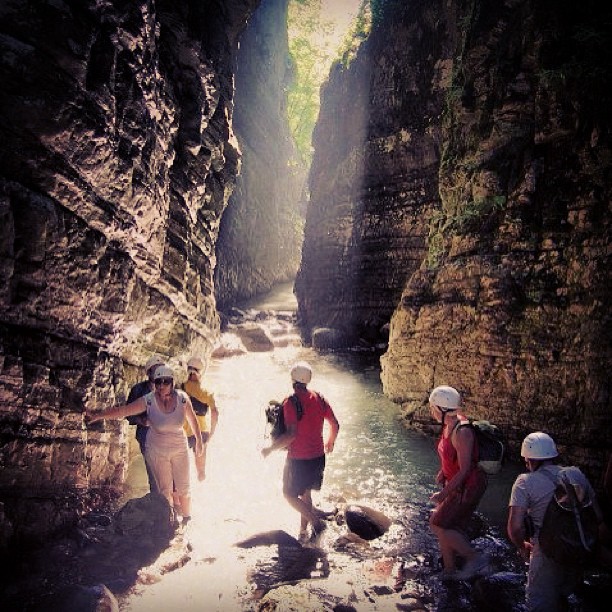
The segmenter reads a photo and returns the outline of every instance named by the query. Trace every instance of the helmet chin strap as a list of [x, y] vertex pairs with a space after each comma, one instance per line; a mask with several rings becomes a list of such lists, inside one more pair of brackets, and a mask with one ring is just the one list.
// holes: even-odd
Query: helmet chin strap
[[443, 428], [445, 425], [445, 419], [448, 414], [454, 413], [457, 411], [453, 409], [446, 409], [438, 406], [438, 407], [442, 413], [442, 419], [441, 423]]

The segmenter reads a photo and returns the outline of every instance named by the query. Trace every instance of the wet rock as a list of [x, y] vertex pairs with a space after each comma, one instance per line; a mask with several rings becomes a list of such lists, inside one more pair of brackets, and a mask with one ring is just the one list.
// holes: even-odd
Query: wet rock
[[149, 493], [143, 497], [129, 500], [117, 514], [115, 518], [115, 532], [125, 535], [147, 534], [147, 538], [168, 540], [174, 535], [175, 527], [170, 507], [165, 497], [156, 493]]
[[119, 606], [115, 597], [109, 589], [105, 585], [85, 586], [70, 586], [46, 597], [41, 602], [37, 609], [55, 612], [73, 612], [77, 610], [80, 612], [119, 612]]
[[525, 584], [525, 575], [509, 572], [500, 572], [478, 580], [474, 584], [472, 593], [474, 603], [478, 610], [487, 611], [489, 610], [497, 612], [514, 612], [517, 608], [517, 603], [523, 599]]
[[248, 352], [265, 352], [274, 350], [274, 345], [267, 333], [263, 328], [257, 325], [249, 325], [236, 328], [236, 333], [243, 343]]
[[246, 354], [247, 350], [239, 337], [233, 333], [224, 333], [221, 338], [218, 344], [211, 354], [211, 358], [216, 359], [221, 359]]
[[347, 340], [344, 333], [340, 330], [326, 327], [317, 327], [312, 332], [312, 347], [318, 349], [335, 349], [347, 347]]
[[365, 540], [372, 540], [377, 538], [384, 534], [390, 527], [392, 521], [382, 513], [366, 506], [358, 505], [349, 505], [345, 510], [345, 516], [346, 524], [349, 530]]

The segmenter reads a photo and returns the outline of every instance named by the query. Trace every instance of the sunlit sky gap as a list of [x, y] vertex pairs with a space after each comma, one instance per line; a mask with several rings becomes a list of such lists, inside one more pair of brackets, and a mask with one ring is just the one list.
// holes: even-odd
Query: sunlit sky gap
[[308, 164], [312, 153], [310, 142], [311, 134], [318, 114], [320, 85], [327, 79], [333, 62], [341, 56], [347, 35], [353, 27], [363, 0], [291, 0], [288, 7], [288, 27], [289, 45], [296, 71], [295, 76], [296, 81], [289, 91], [289, 121], [294, 139], [304, 161]]

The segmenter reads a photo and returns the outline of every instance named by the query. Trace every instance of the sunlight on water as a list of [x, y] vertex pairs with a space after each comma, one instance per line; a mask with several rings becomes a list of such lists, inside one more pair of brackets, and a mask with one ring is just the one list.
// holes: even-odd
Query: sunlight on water
[[[412, 504], [426, 506], [437, 467], [433, 440], [405, 431], [397, 421], [398, 408], [382, 395], [378, 368], [366, 365], [357, 357], [318, 354], [310, 348], [290, 346], [263, 353], [251, 353], [212, 362], [203, 382], [215, 394], [220, 416], [216, 434], [209, 445], [206, 480], [202, 483], [192, 480], [193, 517], [186, 534], [193, 547], [192, 561], [179, 570], [164, 575], [159, 583], [137, 588], [135, 593], [122, 602], [122, 610], [240, 610], [252, 587], [252, 574], [264, 561], [274, 568], [276, 547], [236, 548], [233, 544], [260, 532], [280, 529], [297, 538], [300, 517], [284, 500], [280, 489], [285, 453], [277, 451], [264, 460], [259, 452], [268, 442], [264, 410], [270, 399], [281, 400], [292, 392], [288, 370], [295, 361], [303, 359], [311, 362], [314, 372], [311, 388], [322, 393], [333, 407], [341, 426], [335, 450], [328, 458], [323, 490], [313, 494], [316, 505], [330, 510], [340, 501], [361, 503], [385, 512], [395, 523], [390, 533], [400, 535], [399, 519], [406, 519]], [[280, 293], [272, 294], [258, 308], [295, 308], [290, 288], [284, 285]]]

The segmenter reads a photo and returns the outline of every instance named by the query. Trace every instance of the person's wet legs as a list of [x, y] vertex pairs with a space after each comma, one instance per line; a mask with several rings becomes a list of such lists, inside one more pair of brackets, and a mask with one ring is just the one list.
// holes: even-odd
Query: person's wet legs
[[302, 532], [306, 531], [309, 523], [311, 524], [314, 532], [318, 533], [324, 529], [324, 523], [318, 517], [313, 509], [312, 504], [311, 491], [306, 489], [306, 492], [300, 496], [293, 496], [286, 492], [285, 493], [285, 498], [292, 507], [299, 512], [301, 516], [300, 525], [300, 531]]

